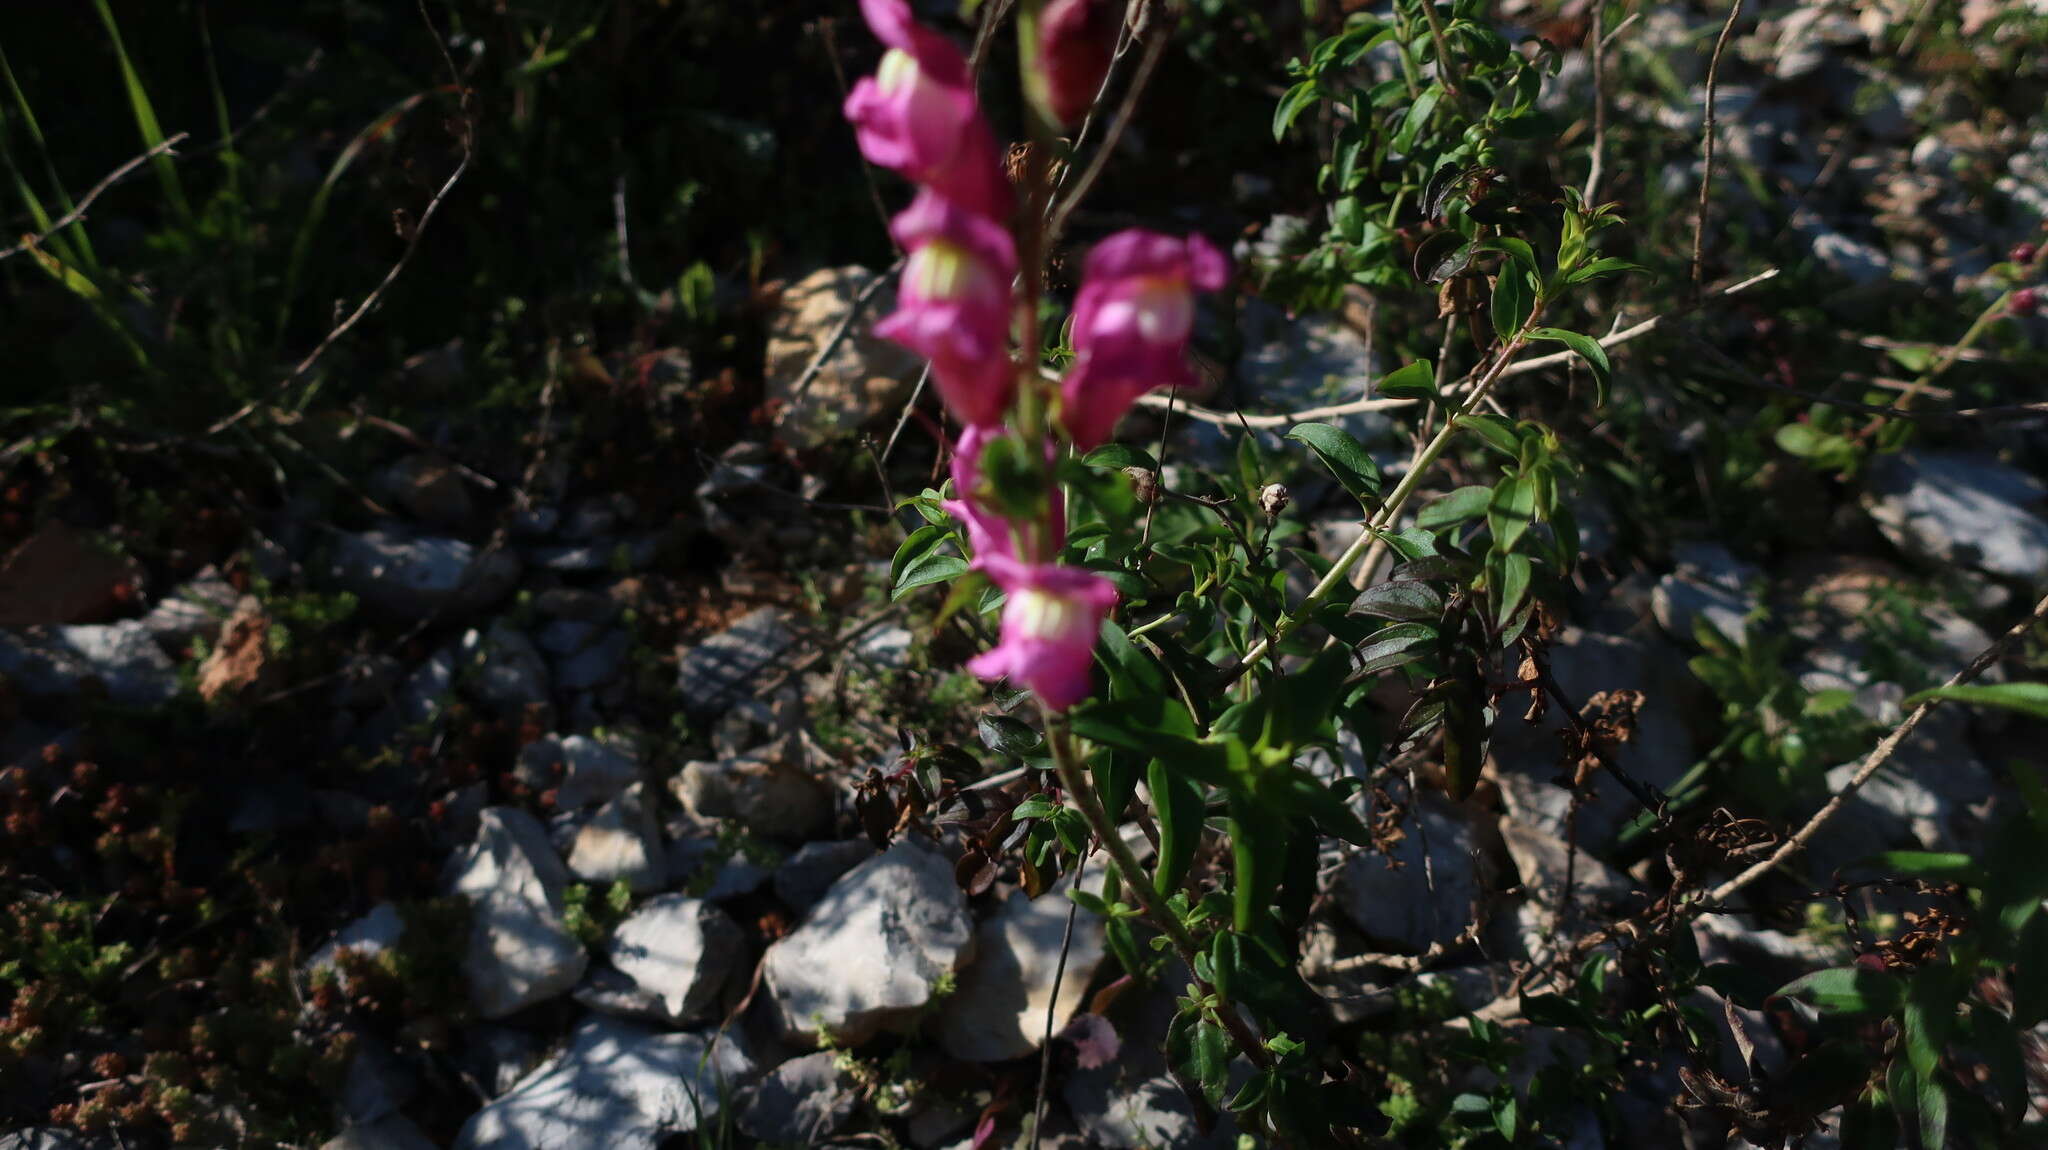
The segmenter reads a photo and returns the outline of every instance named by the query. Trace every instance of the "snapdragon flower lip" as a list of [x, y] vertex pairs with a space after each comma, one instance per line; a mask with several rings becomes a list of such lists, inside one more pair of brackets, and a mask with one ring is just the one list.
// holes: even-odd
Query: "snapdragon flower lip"
[[1138, 397], [1155, 388], [1189, 386], [1197, 382], [1186, 354], [1194, 320], [1194, 291], [1222, 288], [1228, 277], [1228, 259], [1200, 235], [1181, 238], [1133, 228], [1103, 240], [1088, 256], [1074, 311], [1073, 334], [1075, 362], [1062, 383], [1062, 421], [1078, 449], [1089, 450], [1110, 438], [1116, 423]]
[[1001, 639], [997, 646], [970, 661], [969, 669], [983, 679], [1009, 678], [1029, 688], [1052, 710], [1065, 710], [1091, 694], [1092, 654], [1102, 623], [1118, 599], [1113, 585], [1104, 577], [1082, 569], [1045, 564], [1029, 564], [1007, 556], [992, 556], [985, 569], [1007, 595], [1003, 610]]
[[965, 56], [944, 36], [915, 22], [906, 0], [862, 0], [863, 13], [875, 34], [889, 49], [875, 75], [859, 79], [845, 101], [843, 113], [854, 125], [861, 152], [871, 163], [898, 171], [907, 178], [993, 219], [1006, 219], [1014, 207], [1014, 195], [1004, 177], [994, 138], [978, 109]]
[[945, 404], [970, 428], [1000, 424], [1018, 383], [1008, 351], [1016, 259], [1013, 239], [1003, 226], [927, 188], [892, 224], [892, 232], [910, 254], [901, 281], [897, 311], [876, 324], [875, 333], [905, 346], [931, 360], [933, 379]]

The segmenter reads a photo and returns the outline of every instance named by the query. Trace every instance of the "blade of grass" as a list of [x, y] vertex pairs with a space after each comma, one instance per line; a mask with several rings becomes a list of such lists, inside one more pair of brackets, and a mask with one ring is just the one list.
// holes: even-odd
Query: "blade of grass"
[[[56, 173], [38, 122], [12, 70], [4, 51], [0, 49], [0, 79], [4, 79], [23, 124], [43, 163], [45, 175], [59, 207], [65, 215], [75, 211], [75, 205]], [[51, 218], [14, 161], [7, 139], [9, 131], [4, 110], [0, 110], [0, 159], [12, 175], [16, 188], [41, 235], [51, 232]], [[51, 245], [70, 262], [95, 276], [102, 270], [88, 239], [81, 230], [74, 236], [65, 236], [54, 240]]]
[[151, 366], [149, 355], [108, 303], [97, 285], [78, 269], [65, 264], [60, 258], [32, 243], [26, 250], [33, 261], [61, 285], [78, 297], [111, 333], [115, 335], [139, 367], [148, 370]]
[[[107, 29], [121, 72], [133, 115], [146, 148], [154, 148], [163, 141], [164, 135], [145, 87], [126, 50], [108, 0], [94, 0], [95, 7]], [[174, 161], [169, 156], [158, 156], [154, 164], [164, 194], [179, 222], [189, 229], [194, 223], [194, 217]]]

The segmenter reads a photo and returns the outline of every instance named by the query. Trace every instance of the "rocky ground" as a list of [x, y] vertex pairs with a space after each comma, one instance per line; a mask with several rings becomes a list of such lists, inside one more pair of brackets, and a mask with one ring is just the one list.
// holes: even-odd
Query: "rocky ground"
[[[868, 502], [922, 487], [936, 454], [921, 414], [881, 465], [919, 365], [867, 333], [889, 293], [848, 314], [875, 270], [847, 266], [786, 283], [766, 345], [765, 403], [693, 445], [703, 478], [683, 487], [603, 452], [601, 423], [561, 419], [525, 443], [480, 453], [464, 428], [383, 455], [345, 517], [284, 505], [159, 587], [55, 516], [19, 532], [0, 572], [0, 794], [9, 806], [8, 880], [27, 884], [0, 958], [77, 928], [53, 909], [74, 893], [39, 877], [76, 871], [106, 878], [72, 986], [21, 994], [3, 1026], [19, 1056], [4, 1083], [8, 1113], [52, 1116], [0, 1139], [5, 1150], [109, 1145], [112, 1126], [189, 1144], [324, 1144], [329, 1150], [710, 1145], [1008, 1146], [1029, 1126], [1043, 1064], [1051, 1069], [1039, 1146], [1234, 1147], [1228, 1118], [1204, 1130], [1159, 1054], [1177, 982], [1135, 979], [1108, 953], [1100, 921], [990, 852], [983, 798], [1031, 793], [1001, 738], [975, 730], [996, 705], [956, 668], [975, 636], [886, 591], [896, 528]], [[1770, 505], [1780, 521], [1726, 540], [1638, 522], [1596, 482], [1579, 496], [1588, 560], [1560, 613], [1551, 669], [1570, 698], [1639, 690], [1644, 702], [1619, 762], [1637, 779], [1680, 795], [1732, 739], [1755, 739], [1786, 777], [1747, 789], [1743, 815], [1788, 821], [1846, 773], [1907, 695], [1959, 669], [2048, 587], [2048, 445], [2035, 418], [1931, 436], [1842, 480], [1788, 471]], [[1498, 721], [1485, 783], [1463, 804], [1396, 783], [1405, 832], [1386, 854], [1332, 849], [1302, 969], [1336, 1026], [1427, 1044], [1482, 1019], [1514, 1028], [1525, 1064], [1574, 1063], [1573, 1034], [1520, 1017], [1517, 978], [1581, 924], [1632, 912], [1654, 897], [1628, 791], [1603, 784], [1582, 804], [1555, 782], [1560, 716]], [[1783, 188], [1798, 189], [1786, 241], [1841, 291], [1964, 293], [2048, 207], [2048, 142], [2037, 123], [1981, 123], [1947, 112], [1959, 92], [1877, 78], [1864, 50], [1872, 6], [1803, 5], [1746, 29], [1721, 92], [1731, 215], [1756, 231], [1779, 227]], [[1817, 888], [1843, 863], [1885, 848], [1967, 849], [2014, 799], [2004, 764], [2037, 758], [2038, 727], [1959, 712], [1927, 725], [1804, 856]], [[1229, 322], [1243, 347], [1232, 384], [1201, 402], [1286, 412], [1382, 369], [1357, 317], [1289, 317], [1253, 298]], [[1700, 954], [1789, 978], [1847, 956], [1841, 924], [1710, 914], [1693, 927]], [[1700, 73], [1681, 51], [1713, 27], [1649, 5], [1620, 50], [1681, 61], [1676, 92], [1618, 95], [1616, 115], [1696, 135]], [[1557, 1146], [1679, 1145], [1675, 1059], [1644, 1069], [1606, 1126], [1590, 1107]], [[593, 365], [608, 382], [646, 381], [624, 423], [716, 401], [682, 356]], [[1296, 488], [1303, 537], [1334, 556], [1357, 524], [1311, 485]], [[1171, 439], [1184, 474], [1229, 465], [1228, 429], [1187, 420]], [[906, 774], [909, 738], [954, 747], [939, 796]], [[1348, 424], [1397, 469], [1406, 441], [1376, 414]], [[1338, 746], [1316, 769], [1378, 778], [1355, 746]], [[1586, 62], [1572, 55], [1561, 100], [1578, 100]], [[1657, 376], [1682, 351], [1645, 345]], [[890, 491], [848, 492], [877, 469]]]

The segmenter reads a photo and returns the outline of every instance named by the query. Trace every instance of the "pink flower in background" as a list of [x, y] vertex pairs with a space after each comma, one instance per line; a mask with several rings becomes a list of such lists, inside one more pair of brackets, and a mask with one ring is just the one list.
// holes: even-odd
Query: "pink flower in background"
[[1006, 228], [927, 189], [892, 224], [892, 233], [909, 253], [900, 285], [898, 310], [875, 326], [875, 333], [928, 357], [940, 395], [957, 417], [973, 428], [1000, 424], [1016, 387], [1016, 373], [1008, 354], [1011, 313], [1011, 286], [1016, 270], [1015, 246]]
[[1199, 235], [1184, 239], [1132, 228], [1105, 239], [1090, 252], [1074, 312], [1073, 339], [1075, 362], [1062, 384], [1062, 420], [1077, 447], [1087, 451], [1108, 439], [1117, 421], [1139, 396], [1157, 387], [1187, 386], [1196, 382], [1186, 354], [1194, 317], [1194, 291], [1222, 288], [1228, 277], [1228, 262], [1221, 252]]
[[1040, 14], [1038, 65], [1047, 114], [1060, 125], [1070, 125], [1083, 117], [1092, 105], [1111, 66], [1124, 7], [1122, 0], [1050, 0]]
[[875, 75], [859, 79], [844, 104], [844, 115], [854, 124], [861, 152], [871, 163], [898, 171], [912, 181], [935, 190], [972, 211], [997, 220], [1008, 220], [1015, 198], [1004, 176], [994, 138], [979, 111], [965, 57], [946, 37], [915, 22], [907, 0], [862, 0], [861, 9], [872, 31], [889, 48]]
[[1060, 711], [1086, 698], [1091, 690], [1092, 651], [1104, 619], [1118, 598], [1113, 585], [1104, 577], [1078, 568], [1026, 563], [1009, 556], [991, 555], [983, 566], [1006, 594], [999, 645], [969, 662], [969, 670], [984, 679], [1010, 678], [1033, 690], [1046, 706]]
[[1077, 1053], [1077, 1066], [1088, 1069], [1107, 1065], [1115, 1061], [1120, 1051], [1121, 1041], [1114, 1027], [1103, 1015], [1092, 1013], [1080, 1013], [1073, 1016], [1060, 1035], [1073, 1043]]

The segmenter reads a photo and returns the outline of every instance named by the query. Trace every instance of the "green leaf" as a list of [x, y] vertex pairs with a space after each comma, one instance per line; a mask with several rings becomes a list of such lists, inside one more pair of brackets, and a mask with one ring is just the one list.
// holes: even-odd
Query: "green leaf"
[[1493, 497], [1492, 488], [1475, 485], [1460, 488], [1424, 506], [1417, 514], [1416, 525], [1423, 530], [1437, 531], [1463, 523], [1485, 514]]
[[1011, 810], [1011, 817], [1018, 820], [1044, 818], [1059, 810], [1061, 806], [1044, 795], [1034, 795], [1020, 803]]
[[891, 563], [891, 584], [895, 585], [907, 567], [931, 554], [944, 544], [952, 533], [945, 527], [927, 524], [910, 533], [896, 551]]
[[1819, 453], [1824, 440], [1834, 438], [1807, 423], [1795, 422], [1778, 427], [1773, 437], [1775, 443], [1782, 451], [1799, 458], [1809, 458]]
[[1541, 327], [1532, 330], [1530, 334], [1532, 338], [1563, 343], [1587, 363], [1595, 378], [1596, 388], [1596, 406], [1605, 407], [1607, 400], [1610, 376], [1610, 365], [1605, 349], [1592, 337], [1558, 328]]
[[1138, 467], [1148, 470], [1156, 470], [1158, 465], [1150, 454], [1138, 448], [1121, 443], [1111, 442], [1098, 447], [1084, 456], [1082, 461], [1092, 468], [1117, 470], [1129, 467]]
[[[1151, 697], [1165, 695], [1170, 691], [1166, 674], [1154, 659], [1130, 640], [1124, 630], [1113, 621], [1105, 620], [1096, 653], [1109, 672], [1112, 698]], [[1194, 728], [1190, 722], [1186, 731], [1192, 736]]]
[[900, 599], [912, 590], [928, 585], [947, 581], [968, 572], [968, 562], [956, 556], [934, 552], [905, 566], [896, 579], [891, 601]]
[[1069, 899], [1083, 909], [1102, 918], [1111, 917], [1112, 910], [1101, 897], [1078, 887], [1069, 887], [1066, 892]]
[[1289, 767], [1278, 773], [1262, 777], [1257, 792], [1259, 801], [1290, 815], [1310, 820], [1319, 829], [1344, 841], [1358, 845], [1368, 845], [1371, 841], [1370, 833], [1338, 792], [1299, 767]]
[[1533, 249], [1527, 241], [1514, 237], [1501, 237], [1485, 241], [1484, 247], [1490, 250], [1500, 251], [1508, 257], [1511, 262], [1533, 276], [1540, 275], [1540, 269]]
[[1314, 80], [1304, 80], [1294, 85], [1284, 94], [1276, 107], [1272, 123], [1273, 136], [1276, 142], [1282, 140], [1296, 118], [1318, 98], [1317, 86]]
[[1447, 229], [1432, 234], [1418, 245], [1411, 266], [1417, 278], [1426, 284], [1439, 284], [1468, 270], [1479, 252], [1477, 244], [1454, 230]]
[[1935, 880], [1959, 882], [1971, 886], [1981, 886], [1984, 879], [1983, 870], [1970, 855], [1961, 853], [1900, 850], [1879, 853], [1862, 860], [1860, 864], [1894, 874]]
[[1528, 556], [1521, 554], [1509, 554], [1502, 559], [1501, 566], [1502, 576], [1498, 591], [1497, 626], [1503, 630], [1507, 629], [1515, 613], [1521, 606], [1530, 586], [1532, 571], [1532, 561]]
[[1575, 284], [1611, 275], [1637, 272], [1648, 273], [1649, 269], [1641, 265], [1613, 257], [1605, 257], [1591, 262], [1574, 271], [1567, 279], [1566, 283]]
[[1376, 386], [1376, 393], [1384, 397], [1401, 397], [1434, 398], [1438, 393], [1435, 384], [1433, 366], [1425, 361], [1417, 361], [1405, 365], [1382, 378]]
[[1502, 552], [1510, 552], [1533, 522], [1538, 491], [1536, 483], [1527, 477], [1507, 477], [1496, 484], [1492, 490], [1486, 513], [1495, 548]]
[[1399, 623], [1381, 629], [1356, 651], [1358, 673], [1372, 674], [1412, 661], [1426, 653], [1422, 649], [1437, 638], [1437, 630], [1422, 623]]
[[1534, 295], [1530, 287], [1530, 276], [1516, 266], [1508, 266], [1501, 269], [1496, 279], [1491, 304], [1492, 323], [1498, 336], [1503, 340], [1511, 339], [1528, 319], [1533, 309]]
[[[145, 149], [155, 149], [166, 138], [159, 124], [151, 99], [125, 48], [117, 21], [107, 0], [94, 0], [95, 6], [107, 30], [127, 94], [131, 112]], [[184, 226], [191, 229], [195, 223], [193, 212], [185, 195], [174, 157], [161, 152], [150, 159], [167, 201]]]
[[1381, 487], [1380, 473], [1364, 447], [1348, 433], [1332, 425], [1320, 423], [1306, 423], [1295, 426], [1285, 437], [1307, 445], [1353, 497], [1368, 506], [1375, 504]]
[[1178, 1075], [1193, 1085], [1213, 1107], [1220, 1103], [1227, 1081], [1230, 1041], [1227, 1033], [1197, 1008], [1185, 1005], [1170, 1023], [1165, 1045], [1167, 1057]]
[[1156, 889], [1163, 895], [1178, 889], [1186, 875], [1201, 839], [1205, 806], [1203, 792], [1195, 781], [1171, 769], [1163, 759], [1152, 759], [1147, 768], [1147, 782], [1160, 835], [1158, 867], [1154, 877]]
[[1945, 1085], [1936, 1077], [1926, 1077], [1920, 1081], [1917, 1105], [1921, 1143], [1923, 1147], [1934, 1148], [1944, 1147], [1948, 1144], [1947, 1135], [1949, 1120], [1949, 1099]]
[[1410, 154], [1415, 145], [1416, 136], [1426, 124], [1443, 94], [1441, 85], [1432, 85], [1421, 93], [1410, 107], [1392, 141], [1391, 145], [1394, 150], [1404, 155]]
[[1273, 905], [1280, 880], [1289, 827], [1275, 810], [1240, 791], [1229, 795], [1229, 824], [1232, 853], [1232, 889], [1233, 921], [1237, 931], [1248, 932], [1256, 929], [1267, 908]]
[[1402, 621], [1431, 622], [1441, 618], [1444, 604], [1441, 594], [1428, 583], [1416, 581], [1397, 581], [1377, 584], [1359, 595], [1350, 606], [1348, 614], [1374, 616]]
[[1520, 441], [1513, 428], [1506, 420], [1494, 415], [1477, 413], [1467, 413], [1458, 417], [1459, 425], [1471, 431], [1490, 447], [1513, 459], [1519, 457]]
[[2036, 718], [2048, 718], [2048, 683], [2029, 682], [1980, 685], [1965, 685], [1936, 688], [1911, 695], [1902, 702], [1902, 707], [1909, 710], [1928, 700], [1939, 699], [1981, 706], [1990, 706], [2019, 711]]
[[939, 492], [927, 488], [920, 496], [902, 498], [898, 501], [895, 509], [900, 510], [907, 506], [911, 508], [928, 523], [944, 527], [951, 527], [954, 521], [945, 512], [941, 506], [942, 497]]
[[1859, 967], [1842, 967], [1813, 972], [1785, 985], [1777, 992], [1787, 997], [1800, 998], [1825, 1014], [1888, 1014], [1898, 1009], [1905, 999], [1904, 987], [1896, 975]]
[[1044, 744], [1038, 732], [1022, 721], [1005, 715], [983, 715], [977, 721], [978, 734], [984, 745], [996, 753], [1018, 757], [1023, 757], [1039, 749]]
[[1938, 1074], [1943, 1053], [1956, 1016], [1956, 997], [1942, 968], [1926, 968], [1910, 980], [1901, 1019], [1903, 1044], [1916, 1073], [1923, 1079], [1933, 1079]]

